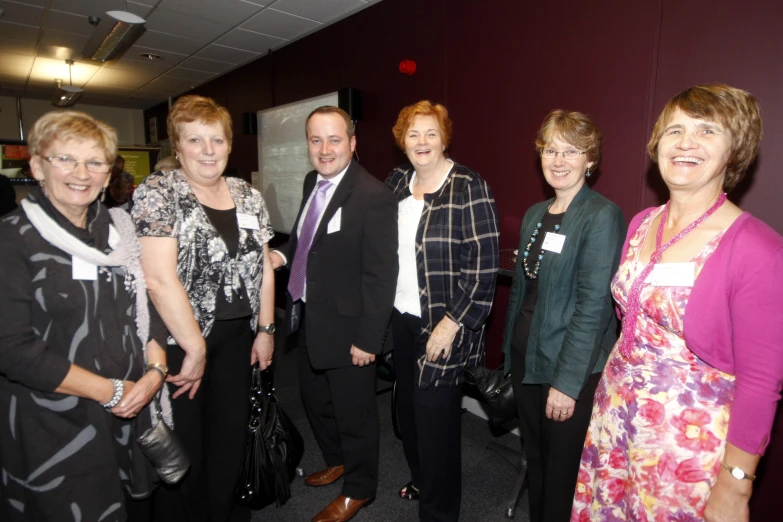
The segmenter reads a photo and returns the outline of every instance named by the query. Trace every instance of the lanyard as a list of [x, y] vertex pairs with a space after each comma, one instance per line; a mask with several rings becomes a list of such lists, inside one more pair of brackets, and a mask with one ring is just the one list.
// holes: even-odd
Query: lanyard
[[720, 208], [727, 198], [725, 191], [710, 208], [696, 220], [666, 243], [662, 245], [662, 237], [670, 206], [670, 202], [667, 203], [662, 213], [656, 236], [656, 248], [651, 256], [650, 261], [635, 280], [632, 285], [629, 293], [627, 310], [622, 322], [622, 341], [620, 347], [620, 353], [626, 358], [630, 355], [634, 339], [634, 329], [641, 306], [641, 290], [645, 281], [666, 250], [693, 230]]

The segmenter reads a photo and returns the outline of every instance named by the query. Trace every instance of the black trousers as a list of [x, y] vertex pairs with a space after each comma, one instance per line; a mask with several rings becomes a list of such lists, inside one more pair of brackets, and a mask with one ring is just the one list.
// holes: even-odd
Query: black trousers
[[379, 416], [376, 394], [376, 365], [352, 366], [321, 370], [312, 368], [307, 350], [307, 338], [305, 324], [305, 307], [303, 304], [299, 333], [298, 348], [300, 389], [305, 409], [316, 439], [328, 467], [343, 465], [345, 469], [341, 494], [352, 499], [363, 499], [375, 497], [377, 490], [379, 462]]
[[393, 357], [396, 379], [397, 410], [404, 451], [414, 485], [420, 490], [419, 503], [419, 520], [424, 521], [456, 521], [459, 517], [461, 497], [461, 386], [420, 388], [417, 381], [418, 340], [423, 319], [407, 314], [402, 314], [395, 309], [392, 314], [391, 326], [394, 343]]
[[[249, 317], [216, 322], [207, 338], [207, 362], [204, 377], [194, 399], [190, 399], [187, 393], [172, 401], [175, 429], [191, 460], [191, 467], [185, 478], [176, 486], [159, 485], [153, 497], [155, 522], [196, 522], [200, 521], [219, 522], [237, 522], [250, 520], [250, 511], [233, 503], [233, 495], [244, 452], [249, 414], [250, 356], [254, 337]], [[183, 350], [177, 346], [168, 346], [167, 360], [171, 375], [179, 373], [185, 355]]]
[[524, 373], [524, 356], [512, 347], [511, 353], [512, 369], [512, 381], [520, 419], [520, 429], [527, 457], [527, 469], [531, 522], [569, 522], [581, 456], [591, 416], [594, 395], [601, 373], [594, 374], [589, 377], [576, 404], [573, 416], [562, 422], [555, 422], [546, 417], [546, 403], [551, 386], [547, 384], [521, 384]]

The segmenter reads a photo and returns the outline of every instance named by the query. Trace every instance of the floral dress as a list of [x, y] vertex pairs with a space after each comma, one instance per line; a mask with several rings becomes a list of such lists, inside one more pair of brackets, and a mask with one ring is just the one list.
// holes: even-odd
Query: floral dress
[[[702, 520], [708, 495], [717, 478], [727, 436], [730, 406], [734, 393], [734, 377], [709, 366], [687, 348], [683, 333], [683, 319], [691, 287], [654, 287], [646, 282], [641, 291], [641, 307], [635, 328], [635, 341], [629, 358], [620, 354], [621, 339], [615, 344], [596, 392], [592, 416], [582, 456], [571, 518], [572, 522], [628, 520], [657, 522]], [[645, 265], [637, 260], [651, 223], [664, 207], [660, 207], [645, 218], [629, 242], [628, 251], [612, 283], [613, 296], [621, 308], [625, 309], [632, 284]], [[723, 235], [721, 231], [694, 258], [696, 276], [717, 247]]]

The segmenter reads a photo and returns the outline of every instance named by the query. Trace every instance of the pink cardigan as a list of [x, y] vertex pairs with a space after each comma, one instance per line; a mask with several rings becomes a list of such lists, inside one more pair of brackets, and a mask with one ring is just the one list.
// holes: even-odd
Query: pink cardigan
[[[726, 231], [716, 250], [704, 265], [695, 283], [686, 308], [684, 320], [684, 334], [687, 347], [705, 362], [722, 371], [736, 376], [735, 398], [732, 404], [727, 441], [748, 453], [763, 455], [768, 444], [783, 381], [783, 238], [767, 225], [745, 212]], [[653, 211], [653, 206], [634, 216], [629, 227], [621, 258], [625, 259], [629, 241], [646, 215]]]

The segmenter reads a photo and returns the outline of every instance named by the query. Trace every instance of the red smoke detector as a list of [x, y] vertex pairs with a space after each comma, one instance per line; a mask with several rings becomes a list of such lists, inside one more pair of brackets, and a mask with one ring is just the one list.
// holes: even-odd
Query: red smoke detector
[[413, 76], [416, 71], [417, 66], [415, 61], [411, 60], [402, 60], [399, 65], [399, 71], [403, 74], [405, 74], [409, 76]]

